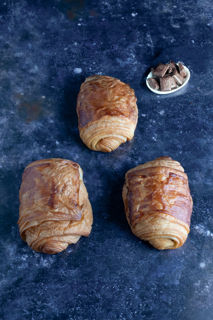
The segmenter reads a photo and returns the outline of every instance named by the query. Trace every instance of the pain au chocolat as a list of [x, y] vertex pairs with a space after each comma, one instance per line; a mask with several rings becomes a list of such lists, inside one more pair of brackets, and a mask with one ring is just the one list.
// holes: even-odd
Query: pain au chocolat
[[173, 160], [169, 157], [161, 157], [157, 159], [138, 166], [128, 171], [125, 177], [125, 183], [123, 189], [123, 198], [127, 219], [133, 233], [141, 239], [147, 241], [156, 248], [161, 250], [166, 249], [175, 249], [182, 246], [186, 240], [189, 232], [193, 202], [190, 193], [187, 176], [179, 162]]
[[24, 171], [19, 195], [20, 197], [20, 207], [18, 223], [21, 237], [35, 251], [51, 254], [57, 253], [66, 249], [69, 244], [76, 243], [81, 236], [89, 236], [93, 220], [92, 209], [88, 197], [87, 191], [83, 181], [83, 174], [82, 170], [78, 164], [68, 160], [51, 158], [53, 159], [46, 159], [33, 162], [26, 167]]
[[77, 109], [79, 129], [80, 136], [85, 145], [92, 150], [106, 152], [110, 152], [118, 148], [123, 143], [132, 139], [133, 138], [138, 118], [138, 111], [136, 103], [137, 100], [133, 89], [128, 85], [118, 79], [112, 77], [99, 75], [95, 75], [87, 78], [81, 86], [77, 101]]

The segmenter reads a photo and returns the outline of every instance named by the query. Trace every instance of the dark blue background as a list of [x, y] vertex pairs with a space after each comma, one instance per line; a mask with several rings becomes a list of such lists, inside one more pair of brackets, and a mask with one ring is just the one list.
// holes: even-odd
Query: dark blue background
[[[56, 320], [144, 320], [213, 320], [213, 214], [212, 210], [213, 176], [213, 58], [213, 10], [211, 0], [165, 1], [146, 0], [142, 1], [118, 0], [81, 1], [67, 0], [50, 1], [2, 0], [0, 6], [0, 203], [0, 320]], [[61, 254], [50, 256], [33, 252], [20, 238], [17, 226], [19, 201], [18, 192], [24, 167], [31, 161], [50, 157], [61, 157], [77, 161], [83, 168], [85, 181], [94, 211], [94, 224], [90, 238], [81, 238], [77, 245], [71, 246]], [[125, 172], [130, 168], [163, 155], [168, 155], [181, 162], [188, 174], [194, 205], [190, 236], [182, 248], [172, 251], [158, 251], [138, 239], [131, 233], [125, 218], [121, 195]], [[97, 73], [117, 77], [134, 87], [138, 99], [139, 119], [134, 140], [110, 154], [92, 152], [83, 145], [78, 135], [76, 111], [76, 98], [81, 82], [88, 76]], [[166, 96], [153, 95], [144, 85], [145, 76], [149, 68], [159, 61], [166, 62], [171, 59], [182, 60], [191, 70], [191, 79], [186, 89], [174, 95]]]

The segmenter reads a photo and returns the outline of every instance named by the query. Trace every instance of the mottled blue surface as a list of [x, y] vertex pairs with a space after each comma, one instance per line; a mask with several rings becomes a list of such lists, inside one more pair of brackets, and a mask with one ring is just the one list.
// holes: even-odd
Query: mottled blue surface
[[[0, 2], [0, 196], [0, 320], [144, 320], [213, 320], [213, 314], [213, 166], [213, 16], [212, 0], [164, 1], [147, 0], [143, 1], [118, 0], [80, 1], [69, 0], [46, 1], [9, 0]], [[94, 224], [90, 238], [81, 238], [77, 245], [71, 246], [63, 253], [52, 256], [35, 253], [20, 239], [17, 226], [18, 212], [18, 192], [24, 167], [31, 161], [50, 157], [61, 157], [77, 161], [83, 168], [85, 181], [94, 211]], [[136, 165], [155, 158], [166, 154], [181, 162], [188, 174], [194, 205], [190, 235], [185, 245], [177, 250], [159, 252], [135, 237], [130, 231], [125, 218], [121, 195], [125, 171]], [[134, 140], [110, 154], [96, 153], [87, 149], [79, 139], [75, 109], [77, 92], [85, 77], [95, 73], [104, 74], [117, 77], [134, 87], [138, 99], [139, 119]], [[159, 61], [166, 62], [171, 59], [183, 61], [191, 70], [191, 79], [186, 89], [172, 96], [159, 96], [152, 93], [145, 87], [144, 82], [148, 68]]]

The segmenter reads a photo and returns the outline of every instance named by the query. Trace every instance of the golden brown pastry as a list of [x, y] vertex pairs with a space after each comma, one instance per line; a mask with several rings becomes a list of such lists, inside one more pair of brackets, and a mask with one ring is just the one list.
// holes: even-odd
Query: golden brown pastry
[[93, 220], [92, 211], [86, 188], [83, 182], [83, 175], [82, 170], [78, 164], [69, 160], [52, 158], [54, 159], [46, 159], [33, 162], [26, 167], [24, 171], [19, 195], [20, 199], [20, 207], [18, 223], [21, 237], [33, 250], [45, 253], [54, 254], [64, 250], [69, 244], [76, 243], [81, 236], [89, 236]]
[[88, 77], [81, 86], [77, 101], [77, 111], [79, 123], [79, 130], [81, 139], [87, 146], [89, 148], [96, 151], [110, 152], [118, 148], [120, 144], [125, 143], [133, 138], [135, 129], [137, 124], [138, 112], [134, 90], [128, 85], [115, 78], [107, 76], [96, 75]]
[[169, 157], [162, 157], [138, 166], [130, 170], [126, 173], [125, 182], [123, 189], [123, 198], [127, 219], [133, 233], [142, 240], [146, 240], [157, 249], [175, 249], [183, 245], [187, 238], [189, 231], [192, 208], [193, 204], [188, 184], [188, 178], [179, 162], [173, 160]]

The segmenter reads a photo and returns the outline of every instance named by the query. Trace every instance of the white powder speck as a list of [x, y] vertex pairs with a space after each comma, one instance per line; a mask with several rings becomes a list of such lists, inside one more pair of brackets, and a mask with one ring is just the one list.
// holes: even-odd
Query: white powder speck
[[194, 286], [199, 287], [201, 282], [199, 279], [198, 281], [194, 283]]
[[42, 96], [42, 99], [45, 99], [46, 97], [47, 96]]
[[142, 113], [141, 116], [143, 117], [147, 117], [145, 116], [147, 115]]
[[157, 141], [157, 139], [154, 135], [152, 138], [152, 140]]
[[56, 140], [55, 144], [56, 142], [56, 145], [59, 145], [59, 141]]
[[134, 17], [138, 15], [138, 13], [137, 12], [133, 12], [131, 13], [132, 17]]
[[199, 234], [203, 236], [207, 236], [213, 238], [213, 232], [212, 232], [209, 230], [205, 228], [206, 227], [201, 224], [199, 224], [194, 227], [194, 228]]
[[67, 51], [68, 49], [68, 47], [66, 47], [65, 46], [64, 51]]
[[159, 111], [160, 116], [161, 115], [164, 115], [165, 111], [163, 110]]
[[30, 73], [37, 73], [38, 69], [39, 70], [37, 65], [34, 65], [34, 67], [30, 69]]
[[77, 67], [78, 68], [74, 68], [74, 73], [79, 74], [82, 72], [82, 69]]
[[191, 42], [194, 44], [195, 42], [192, 38]]
[[201, 262], [199, 266], [200, 266], [201, 269], [204, 269], [206, 265], [205, 262]]
[[76, 42], [74, 42], [74, 45], [77, 46], [79, 44]]
[[78, 23], [78, 26], [81, 26], [81, 23]]

